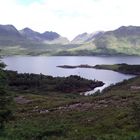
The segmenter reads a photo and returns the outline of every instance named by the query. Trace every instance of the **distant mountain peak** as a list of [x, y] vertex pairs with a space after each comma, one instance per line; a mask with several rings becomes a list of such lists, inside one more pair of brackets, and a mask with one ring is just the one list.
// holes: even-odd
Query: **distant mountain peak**
[[140, 27], [139, 26], [135, 26], [129, 25], [131, 26], [122, 26], [117, 29], [113, 31], [108, 31], [107, 34], [113, 33], [115, 36], [120, 37], [125, 36], [123, 37], [127, 36], [138, 35], [140, 35]]
[[23, 34], [34, 33], [40, 34], [40, 33], [31, 29], [27, 27], [19, 31]]
[[17, 30], [13, 25], [9, 24], [5, 25], [0, 25], [0, 29], [1, 28], [8, 30], [14, 30], [12, 29]]
[[52, 31], [47, 31], [43, 33], [42, 36], [44, 39], [49, 40], [53, 40], [59, 38], [61, 36], [57, 33]]
[[61, 37], [58, 33], [51, 31], [45, 31], [44, 33], [40, 33], [33, 30], [27, 27], [21, 30], [20, 31], [21, 34], [28, 39], [32, 40], [33, 41], [38, 41], [43, 42], [47, 44], [54, 44], [52, 43], [57, 44], [67, 44], [69, 42], [67, 38]]
[[0, 35], [3, 36], [8, 36], [15, 37], [13, 36], [21, 37], [21, 36], [18, 30], [12, 25], [8, 24], [9, 25], [0, 25]]
[[34, 31], [31, 29], [27, 27], [25, 28], [19, 31], [21, 32], [19, 33], [23, 34], [21, 35], [28, 39], [32, 40], [33, 41], [41, 41], [42, 39], [41, 38], [41, 34], [35, 31]]
[[78, 35], [77, 37], [80, 36], [78, 37], [83, 37], [88, 35], [88, 33], [86, 32], [83, 33]]
[[36, 32], [31, 29], [27, 27], [23, 29], [20, 31], [31, 32]]
[[104, 31], [98, 31], [96, 32], [90, 33], [90, 34], [86, 32], [78, 35], [72, 40], [72, 43], [80, 44], [94, 40], [96, 37], [104, 33], [102, 32]]

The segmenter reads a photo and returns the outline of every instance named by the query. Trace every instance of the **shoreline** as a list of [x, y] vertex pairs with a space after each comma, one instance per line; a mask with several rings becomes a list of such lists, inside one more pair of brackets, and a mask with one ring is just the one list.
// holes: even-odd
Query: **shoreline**
[[136, 76], [140, 75], [140, 65], [131, 65], [124, 63], [120, 64], [109, 64], [105, 65], [107, 64], [96, 65], [94, 66], [86, 64], [83, 64], [75, 66], [67, 65], [62, 65], [56, 67], [67, 69], [83, 68], [91, 68], [96, 69], [109, 70], [117, 72], [124, 74], [136, 75]]

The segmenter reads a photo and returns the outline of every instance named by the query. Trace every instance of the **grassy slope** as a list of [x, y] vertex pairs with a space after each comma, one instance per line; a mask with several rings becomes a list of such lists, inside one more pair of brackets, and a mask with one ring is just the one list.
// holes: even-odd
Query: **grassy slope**
[[29, 41], [27, 42], [23, 41], [15, 43], [13, 43], [13, 45], [8, 44], [7, 46], [0, 46], [2, 56], [3, 55], [13, 55], [18, 54], [31, 55], [117, 55], [115, 54], [122, 55], [140, 55], [140, 44], [139, 37], [135, 36], [121, 37], [119, 38], [111, 34], [109, 35], [105, 35], [99, 38], [98, 38], [93, 41], [82, 44], [68, 44], [64, 45], [56, 44], [45, 44], [34, 42]]
[[[131, 86], [139, 85], [140, 81], [140, 77], [137, 77], [114, 86], [105, 90], [104, 94], [84, 97], [79, 95], [72, 94], [58, 93], [47, 93], [47, 95], [38, 95], [42, 93], [39, 93], [36, 95], [30, 91], [25, 94], [21, 91], [21, 93], [12, 92], [10, 93], [16, 96], [21, 96], [29, 102], [21, 104], [16, 103], [15, 119], [7, 124], [7, 133], [8, 131], [7, 140], [28, 140], [32, 139], [43, 140], [47, 139], [48, 140], [92, 140], [96, 139], [103, 140], [136, 140], [140, 138], [140, 128], [137, 122], [134, 118], [134, 111], [132, 107], [133, 102], [137, 103], [140, 107], [140, 89], [131, 89]], [[45, 111], [49, 109], [49, 112]]]
[[59, 44], [44, 44], [32, 42], [23, 42], [19, 45], [0, 46], [0, 55], [57, 55], [61, 53], [59, 52], [65, 52], [66, 50], [79, 47], [79, 44], [67, 44], [63, 45]]
[[110, 33], [107, 33], [101, 36], [90, 42], [89, 42], [82, 44], [77, 48], [66, 50], [70, 53], [73, 53], [77, 55], [103, 55], [122, 55], [140, 55], [140, 37], [137, 35], [129, 35], [129, 34], [126, 36], [116, 36], [114, 32]]
[[104, 35], [100, 38], [98, 38], [94, 41], [92, 42], [97, 46], [95, 47], [103, 49], [106, 48], [109, 50], [114, 50], [114, 54], [119, 54], [134, 55], [140, 55], [140, 47], [139, 36], [132, 36], [134, 35], [130, 36], [132, 35], [124, 36], [120, 37], [116, 36], [112, 33], [113, 34], [106, 34]]

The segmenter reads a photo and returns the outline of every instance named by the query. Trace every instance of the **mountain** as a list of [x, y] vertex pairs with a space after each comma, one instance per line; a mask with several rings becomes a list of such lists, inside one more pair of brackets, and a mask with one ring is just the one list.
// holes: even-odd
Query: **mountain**
[[1, 48], [3, 46], [18, 46], [16, 45], [22, 46], [20, 45], [24, 46], [28, 46], [34, 44], [34, 45], [39, 43], [42, 44], [68, 44], [69, 42], [69, 40], [67, 38], [63, 37], [57, 33], [55, 32], [49, 31], [51, 32], [47, 31], [43, 32], [45, 33], [40, 33], [29, 28], [28, 27], [18, 31], [13, 25], [0, 25], [0, 44]]
[[105, 33], [108, 34], [112, 34], [116, 36], [117, 37], [122, 37], [133, 36], [137, 36], [135, 35], [140, 36], [140, 27], [138, 26], [121, 26], [121, 27], [113, 31], [109, 31]]
[[60, 35], [58, 33], [50, 31], [51, 32], [47, 31], [42, 34], [41, 35], [42, 38], [44, 38], [44, 40], [51, 40], [49, 41], [54, 40], [60, 37]]
[[69, 40], [66, 38], [59, 35], [58, 33], [50, 31], [45, 31], [44, 33], [40, 33], [32, 30], [33, 29], [27, 28], [23, 28], [25, 29], [20, 30], [20, 34], [26, 38], [32, 41], [38, 42], [38, 41], [43, 43], [50, 44], [56, 44], [54, 43], [58, 44], [62, 44], [69, 43]]
[[76, 43], [77, 44], [82, 44], [90, 41], [95, 39], [97, 37], [103, 34], [103, 32], [101, 31], [97, 31], [99, 32], [90, 33], [92, 34], [86, 33], [86, 32], [78, 35], [70, 42], [74, 44]]
[[140, 27], [134, 26], [123, 26], [113, 31], [108, 31], [103, 34], [95, 39], [93, 42], [97, 49], [103, 52], [104, 51], [106, 51], [106, 53], [116, 54], [120, 54], [135, 55], [140, 55]]
[[25, 29], [20, 30], [21, 35], [22, 35], [28, 39], [29, 39], [33, 41], [42, 41], [47, 40], [51, 41], [56, 39], [60, 37], [60, 35], [58, 33], [54, 32], [50, 31], [52, 32], [47, 31], [41, 34], [41, 33], [31, 30], [33, 29], [27, 28], [23, 28]]
[[88, 40], [87, 38], [86, 42], [92, 41], [97, 38], [104, 34], [104, 32], [102, 31], [98, 31], [96, 32], [95, 32], [89, 35]]
[[[82, 34], [77, 36], [73, 41], [79, 43], [80, 41], [81, 45], [79, 47], [70, 49], [67, 51], [71, 54], [78, 55], [140, 55], [140, 27], [138, 26], [123, 26], [115, 30], [103, 32], [97, 32], [97, 34], [93, 34], [93, 36], [86, 33]], [[89, 37], [90, 36], [92, 37]]]
[[19, 31], [21, 35], [28, 39], [29, 39], [33, 41], [41, 41], [42, 39], [41, 38], [41, 34], [38, 32], [31, 30], [33, 29], [27, 28], [25, 28]]
[[0, 25], [0, 45], [9, 45], [7, 46], [12, 45], [16, 44], [24, 39], [17, 29], [12, 25]]
[[68, 44], [69, 42], [69, 40], [65, 37], [60, 36], [58, 33], [50, 31], [47, 31], [41, 34], [41, 38], [43, 39], [46, 44]]
[[43, 33], [36, 32], [29, 28], [25, 28], [19, 31], [12, 25], [0, 25], [0, 44], [1, 54], [9, 55], [10, 54], [20, 54], [39, 55], [43, 54], [48, 55], [140, 55], [140, 27], [138, 26], [123, 26], [115, 30], [103, 32], [104, 31], [100, 31], [89, 34], [90, 33], [83, 33], [77, 36], [70, 42], [67, 38], [63, 37], [57, 33], [55, 32], [50, 31], [46, 31]]
[[12, 25], [0, 25], [0, 37], [19, 37], [20, 39], [21, 36], [17, 29]]
[[40, 33], [33, 30], [29, 28], [28, 27], [18, 31], [13, 25], [0, 25], [0, 54], [3, 55], [17, 55], [22, 54], [27, 55], [25, 54], [32, 55], [37, 55], [44, 54], [51, 55], [59, 51], [61, 51], [66, 49], [70, 47], [69, 45], [69, 41], [67, 38], [63, 37], [57, 33], [56, 32], [48, 31], [43, 32], [45, 33]]
[[89, 35], [89, 34], [85, 32], [85, 33], [80, 34], [75, 37], [71, 42], [71, 43], [76, 44], [74, 43], [78, 44], [82, 44], [83, 43], [88, 39]]

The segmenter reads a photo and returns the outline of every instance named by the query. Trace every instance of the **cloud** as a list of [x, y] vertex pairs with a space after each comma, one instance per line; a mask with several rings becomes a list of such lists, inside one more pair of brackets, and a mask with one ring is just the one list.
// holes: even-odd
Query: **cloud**
[[140, 25], [140, 18], [139, 14], [140, 12], [139, 8], [140, 2], [139, 0], [40, 0], [30, 0], [32, 1], [26, 0], [5, 0], [0, 2], [0, 24], [13, 24], [19, 29], [26, 27], [29, 27], [35, 30], [42, 32], [48, 30], [56, 31], [62, 35], [70, 38], [71, 39], [78, 34], [84, 32], [93, 32], [99, 30], [107, 30], [114, 29], [120, 26], [125, 25]]
[[17, 0], [15, 1], [19, 4], [25, 5], [25, 6], [29, 5], [33, 3], [40, 3], [44, 0]]

